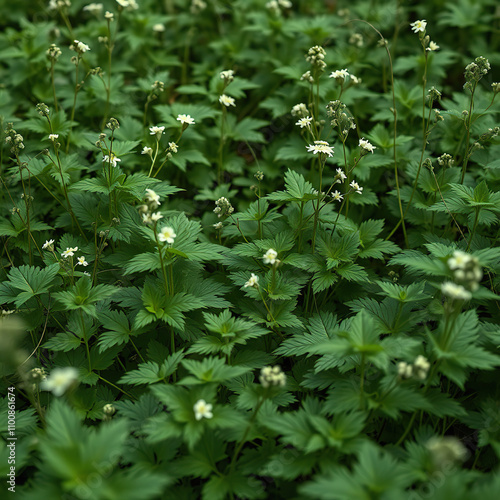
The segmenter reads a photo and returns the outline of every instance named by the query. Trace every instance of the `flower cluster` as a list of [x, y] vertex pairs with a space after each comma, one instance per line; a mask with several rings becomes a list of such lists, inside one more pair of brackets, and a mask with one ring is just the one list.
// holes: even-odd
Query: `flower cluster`
[[262, 386], [265, 388], [276, 386], [280, 387], [284, 387], [286, 384], [286, 374], [282, 371], [280, 366], [277, 365], [273, 367], [267, 366], [262, 368], [259, 380]]
[[49, 48], [47, 49], [46, 53], [47, 59], [48, 59], [54, 62], [58, 60], [62, 53], [61, 49], [56, 45], [55, 44], [51, 44]]
[[477, 84], [488, 72], [491, 68], [489, 61], [485, 57], [479, 56], [473, 62], [466, 66], [465, 70], [464, 75], [466, 82], [464, 85], [464, 89], [468, 89], [472, 92]]
[[50, 10], [54, 10], [63, 9], [64, 7], [68, 7], [72, 6], [70, 0], [50, 0], [48, 5], [48, 9]]
[[72, 45], [69, 46], [70, 50], [74, 50], [80, 56], [82, 55], [86, 52], [91, 50], [89, 46], [84, 43], [79, 41], [75, 39]]
[[217, 213], [218, 218], [231, 215], [234, 211], [233, 207], [227, 198], [223, 197], [220, 197], [215, 203], [216, 207], [213, 211], [216, 215]]
[[165, 126], [153, 126], [149, 128], [150, 131], [150, 135], [155, 135], [157, 140], [160, 140], [162, 134], [164, 134]]
[[428, 360], [423, 355], [418, 355], [413, 364], [402, 362], [398, 363], [397, 368], [398, 372], [398, 376], [404, 379], [415, 378], [419, 380], [426, 380], [428, 372], [430, 368], [430, 364]]
[[373, 153], [376, 148], [375, 146], [374, 146], [368, 141], [363, 138], [359, 140], [359, 147], [361, 148], [362, 154], [366, 154], [370, 152], [373, 154]]
[[349, 184], [352, 189], [353, 190], [358, 194], [362, 194], [363, 188], [364, 187], [360, 187], [358, 183], [353, 180], [353, 181]]
[[4, 132], [6, 136], [4, 141], [11, 146], [10, 152], [15, 154], [19, 154], [21, 150], [25, 148], [23, 135], [18, 134], [14, 128], [12, 123], [8, 123], [6, 128]]
[[97, 16], [102, 12], [103, 8], [103, 4], [101, 3], [92, 3], [83, 7], [83, 11], [86, 11], [93, 15]]
[[120, 7], [127, 10], [136, 10], [140, 7], [139, 6], [135, 0], [116, 0]]
[[201, 420], [202, 418], [211, 419], [213, 416], [212, 410], [213, 406], [212, 404], [206, 403], [206, 401], [200, 398], [193, 407], [194, 414], [197, 421]]
[[327, 115], [331, 118], [331, 124], [333, 128], [338, 128], [340, 137], [342, 141], [345, 141], [351, 129], [356, 129], [356, 126], [354, 118], [345, 112], [346, 106], [345, 104], [338, 100], [330, 101], [326, 107], [327, 111]]
[[300, 118], [304, 118], [309, 116], [309, 111], [305, 103], [300, 103], [295, 105], [291, 108], [291, 112], [292, 116]]
[[235, 71], [231, 70], [220, 71], [220, 78], [225, 81], [226, 84], [228, 84], [234, 80], [234, 72]]
[[435, 466], [449, 468], [450, 464], [458, 462], [462, 462], [466, 460], [468, 453], [467, 448], [463, 445], [459, 439], [453, 436], [441, 436], [432, 438], [426, 443], [426, 447], [429, 451]]
[[[160, 197], [154, 190], [147, 188], [144, 199], [145, 203], [139, 206], [138, 210], [142, 217], [143, 223], [148, 224], [155, 223], [163, 217], [160, 212], [152, 212], [160, 206]], [[144, 155], [144, 149], [143, 152]]]
[[323, 47], [317, 45], [312, 47], [308, 51], [307, 55], [305, 56], [307, 61], [312, 65], [314, 69], [316, 69], [320, 71], [324, 71], [326, 64], [324, 60], [326, 53]]
[[226, 107], [233, 106], [235, 107], [235, 99], [231, 97], [226, 95], [227, 94], [222, 94], [219, 98], [219, 103]]
[[437, 161], [440, 166], [447, 167], [451, 167], [454, 165], [454, 161], [453, 157], [449, 154], [448, 153], [444, 153], [444, 154], [440, 156], [437, 160]]
[[449, 268], [453, 273], [454, 280], [468, 289], [475, 292], [479, 287], [479, 283], [483, 276], [482, 270], [476, 257], [459, 250], [455, 250], [452, 257], [448, 259], [447, 263]]
[[292, 8], [292, 2], [288, 0], [270, 0], [270, 1], [266, 3], [265, 7], [272, 13], [277, 16], [278, 16], [282, 13], [282, 9], [288, 9]]
[[346, 68], [341, 70], [337, 70], [333, 72], [329, 75], [330, 78], [334, 78], [340, 85], [343, 85], [346, 80], [349, 79], [352, 83], [353, 84], [357, 84], [361, 83], [361, 79], [348, 72]]
[[334, 150], [333, 146], [329, 146], [328, 142], [326, 141], [314, 141], [314, 144], [306, 146], [308, 152], [312, 152], [314, 154], [321, 154], [329, 156], [327, 157], [332, 157], [334, 152]]

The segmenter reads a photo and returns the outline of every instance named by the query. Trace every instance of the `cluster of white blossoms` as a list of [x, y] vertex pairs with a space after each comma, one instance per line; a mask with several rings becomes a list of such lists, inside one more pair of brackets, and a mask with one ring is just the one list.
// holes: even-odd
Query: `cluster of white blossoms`
[[368, 141], [363, 138], [359, 140], [359, 147], [363, 150], [367, 152], [371, 152], [373, 155], [373, 153], [376, 148], [375, 146], [374, 146]]
[[470, 300], [472, 296], [471, 292], [477, 291], [481, 280], [483, 276], [483, 273], [477, 258], [460, 250], [455, 250], [452, 256], [448, 259], [447, 264], [453, 275], [454, 282], [448, 281], [443, 282], [441, 286], [441, 290], [443, 294], [451, 299], [462, 300]]
[[195, 124], [195, 120], [188, 114], [179, 114], [177, 117], [177, 121], [179, 121], [184, 125], [193, 125]]
[[213, 211], [218, 217], [219, 218], [230, 215], [234, 212], [234, 208], [226, 197], [220, 197], [215, 203], [216, 207]]
[[282, 9], [289, 9], [293, 6], [291, 1], [289, 0], [270, 0], [270, 1], [266, 3], [265, 7], [271, 12], [276, 15], [280, 15], [282, 11]]
[[56, 10], [61, 9], [64, 7], [68, 7], [72, 6], [70, 0], [50, 0], [48, 5], [48, 9], [51, 10]]
[[410, 24], [411, 28], [414, 33], [420, 33], [418, 32], [424, 33], [426, 28], [427, 23], [426, 20], [418, 20]]
[[208, 403], [207, 404], [205, 400], [201, 399], [194, 404], [193, 409], [197, 422], [203, 418], [210, 419], [214, 417], [212, 411], [213, 405]]
[[161, 33], [165, 31], [165, 25], [161, 23], [157, 23], [152, 26], [152, 31], [156, 32], [157, 33]]
[[62, 53], [61, 49], [55, 44], [51, 44], [49, 48], [46, 52], [46, 55], [49, 60], [56, 61], [58, 60]]
[[305, 103], [300, 103], [295, 105], [294, 105], [291, 110], [291, 115], [295, 117], [302, 118], [308, 117], [309, 116], [309, 112], [307, 107]]
[[310, 48], [306, 56], [306, 61], [310, 62], [312, 66], [320, 70], [320, 71], [324, 71], [326, 64], [324, 60], [326, 53], [322, 46], [317, 45]]
[[413, 364], [402, 362], [398, 363], [397, 368], [399, 377], [404, 379], [415, 378], [419, 380], [425, 380], [430, 368], [430, 364], [428, 360], [423, 355], [418, 355]]
[[79, 251], [78, 250], [78, 247], [67, 247], [66, 250], [61, 253], [61, 256], [64, 258], [73, 257], [75, 252]]
[[232, 106], [236, 107], [235, 103], [235, 99], [231, 97], [226, 95], [227, 94], [222, 94], [219, 98], [219, 103], [227, 107]]
[[353, 84], [357, 84], [361, 83], [361, 79], [350, 73], [349, 73], [347, 69], [340, 69], [342, 70], [337, 70], [333, 72], [328, 76], [331, 78], [333, 78], [342, 85], [348, 78]]
[[433, 462], [437, 466], [449, 467], [451, 463], [462, 462], [466, 460], [468, 455], [467, 448], [463, 445], [459, 439], [453, 436], [442, 436], [438, 437], [433, 437], [426, 443], [426, 447], [431, 454]]
[[84, 43], [74, 39], [74, 43], [69, 47], [70, 49], [75, 51], [79, 54], [83, 54], [86, 52], [91, 50], [89, 46]]
[[284, 387], [286, 384], [286, 374], [282, 371], [280, 366], [277, 365], [273, 367], [267, 366], [262, 368], [259, 379], [260, 382], [263, 387], [266, 388], [274, 386]]
[[272, 248], [267, 250], [265, 254], [263, 256], [263, 260], [264, 264], [277, 265], [281, 262], [277, 259], [278, 253]]
[[78, 370], [73, 367], [66, 367], [64, 368], [56, 368], [41, 382], [40, 387], [43, 390], [52, 392], [56, 396], [62, 396], [78, 379]]
[[334, 153], [334, 149], [332, 145], [331, 147], [327, 141], [323, 141], [319, 140], [321, 141], [314, 141], [314, 144], [306, 146], [308, 152], [312, 152], [314, 154], [323, 154], [329, 156], [327, 157], [332, 157]]
[[46, 380], [47, 376], [45, 372], [44, 368], [34, 367], [30, 372], [31, 378], [35, 381], [40, 382], [44, 380]]
[[121, 162], [121, 158], [120, 160], [114, 153], [109, 154], [111, 155], [107, 155], [103, 156], [103, 160], [102, 158], [103, 163], [107, 163], [111, 165], [112, 167], [116, 167], [118, 162]]
[[101, 3], [92, 3], [83, 7], [83, 11], [85, 11], [89, 12], [89, 13], [97, 16], [98, 15], [102, 12], [103, 8], [103, 4]]
[[202, 0], [192, 0], [192, 2], [190, 8], [190, 12], [193, 14], [197, 14], [201, 12], [207, 8], [207, 3]]
[[158, 141], [160, 139], [162, 134], [164, 134], [165, 126], [153, 126], [149, 128], [150, 131], [150, 135], [155, 135]]
[[247, 282], [245, 283], [244, 288], [251, 287], [257, 288], [259, 287], [258, 283], [259, 279], [259, 277], [253, 273], [251, 273], [251, 276]]
[[158, 240], [161, 242], [165, 242], [169, 244], [173, 244], [176, 236], [176, 234], [173, 228], [169, 226], [164, 226], [158, 234]]
[[300, 118], [295, 124], [295, 125], [300, 126], [301, 129], [307, 127], [309, 130], [313, 119], [313, 118], [309, 116], [306, 117], [302, 118]]
[[159, 212], [152, 212], [160, 206], [160, 197], [154, 190], [147, 188], [145, 194], [144, 198], [145, 204], [139, 205], [138, 210], [145, 224], [150, 224], [155, 223], [164, 216]]
[[220, 71], [220, 78], [226, 82], [228, 84], [234, 80], [234, 72], [235, 71], [231, 70]]
[[157, 208], [161, 205], [160, 198], [160, 196], [153, 190], [148, 188], [147, 190], [146, 188], [144, 200], [148, 203], [150, 204], [150, 208], [153, 210]]
[[53, 251], [54, 249], [54, 242], [56, 242], [52, 239], [48, 240], [46, 240], [42, 247], [43, 250], [48, 249], [49, 251]]
[[450, 281], [444, 281], [441, 286], [441, 291], [444, 295], [453, 300], [469, 300], [472, 298], [472, 294], [462, 286]]
[[119, 5], [121, 7], [127, 10], [138, 10], [139, 6], [135, 0], [116, 0], [116, 1]]
[[362, 194], [363, 188], [364, 187], [360, 187], [358, 183], [353, 180], [350, 184], [349, 184], [352, 189], [358, 194]]

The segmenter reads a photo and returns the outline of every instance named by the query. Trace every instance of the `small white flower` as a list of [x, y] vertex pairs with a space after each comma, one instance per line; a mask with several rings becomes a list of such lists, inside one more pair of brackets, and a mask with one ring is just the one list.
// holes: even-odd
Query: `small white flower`
[[111, 166], [115, 167], [117, 166], [117, 162], [119, 162], [122, 160], [118, 158], [117, 158], [115, 154], [113, 153], [110, 154], [112, 155], [106, 155], [104, 156], [102, 161], [105, 162], [107, 162], [112, 165]]
[[164, 133], [165, 127], [163, 126], [153, 126], [149, 128], [150, 132], [150, 135], [156, 135], [160, 136]]
[[258, 286], [259, 277], [253, 273], [251, 273], [251, 277], [249, 279], [245, 284], [244, 287], [256, 287], [256, 289], [259, 285]]
[[189, 115], [183, 114], [179, 114], [177, 118], [177, 120], [181, 122], [183, 124], [191, 125], [195, 124], [195, 122], [193, 118]]
[[155, 208], [161, 204], [160, 201], [160, 197], [154, 190], [147, 188], [149, 189], [146, 189], [145, 201], [154, 205], [156, 205]]
[[54, 245], [54, 240], [52, 239], [49, 240], [45, 240], [47, 241], [43, 244], [42, 249], [44, 249], [44, 250]]
[[219, 102], [223, 105], [227, 107], [232, 106], [236, 107], [234, 98], [231, 97], [224, 94], [222, 94], [219, 98]]
[[329, 157], [332, 157], [334, 152], [334, 148], [331, 146], [329, 146], [328, 142], [324, 141], [314, 141], [314, 145], [309, 145], [306, 147], [308, 152], [313, 152], [313, 154], [325, 154]]
[[464, 252], [456, 249], [453, 253], [453, 257], [448, 260], [448, 267], [452, 270], [461, 269], [461, 270], [465, 269], [472, 259], [470, 255]]
[[65, 393], [70, 386], [78, 379], [78, 370], [73, 367], [67, 367], [63, 368], [55, 368], [46, 379], [41, 382], [40, 387], [42, 390], [51, 391], [54, 395], [58, 397]]
[[452, 299], [469, 300], [472, 298], [472, 294], [468, 291], [461, 285], [458, 285], [452, 282], [448, 281], [442, 283], [441, 288], [442, 293], [448, 297]]
[[341, 202], [343, 200], [343, 196], [340, 192], [336, 190], [331, 195], [332, 199], [335, 201]]
[[410, 24], [411, 27], [414, 33], [423, 32], [425, 32], [426, 24], [427, 24], [426, 20], [418, 20], [413, 23]]
[[364, 187], [360, 187], [358, 183], [354, 181], [353, 180], [350, 184], [350, 186], [356, 193], [361, 194], [362, 194], [363, 188]]
[[195, 415], [195, 419], [199, 421], [203, 418], [211, 419], [213, 416], [212, 410], [213, 406], [214, 405], [206, 403], [206, 401], [202, 399], [201, 399], [196, 402], [196, 403], [193, 407], [193, 408]]
[[87, 11], [92, 14], [96, 15], [100, 14], [103, 9], [103, 4], [99, 3], [92, 3], [83, 7], [83, 11]]
[[72, 257], [74, 254], [74, 253], [78, 251], [78, 247], [70, 248], [72, 247], [67, 247], [66, 250], [61, 253], [61, 256], [64, 258]]
[[421, 380], [425, 380], [425, 379], [430, 368], [430, 364], [428, 360], [424, 356], [420, 355], [419, 354], [413, 364], [415, 371], [415, 373], [416, 377]]
[[158, 234], [158, 240], [162, 242], [166, 242], [173, 245], [176, 234], [173, 228], [168, 226], [164, 226]]
[[337, 183], [340, 183], [344, 181], [347, 177], [347, 176], [342, 169], [343, 168], [337, 168], [336, 171], [337, 173], [336, 178], [338, 178]]
[[169, 148], [170, 152], [175, 153], [179, 152], [178, 151], [178, 145], [174, 142], [169, 142]]
[[295, 125], [300, 126], [301, 129], [305, 127], [309, 128], [312, 121], [313, 120], [312, 117], [307, 116], [298, 120], [295, 124]]
[[114, 19], [114, 14], [108, 11], [107, 10], [104, 16], [106, 20], [113, 21]]
[[337, 70], [333, 72], [328, 76], [331, 78], [340, 79], [345, 80], [348, 76], [349, 78], [349, 73], [346, 68], [341, 70]]
[[399, 362], [397, 366], [398, 374], [401, 378], [408, 378], [412, 377], [413, 373], [413, 367], [412, 365], [405, 362]]
[[359, 147], [369, 152], [373, 153], [376, 148], [375, 146], [374, 146], [368, 141], [363, 138], [359, 140]]
[[161, 33], [165, 31], [165, 27], [162, 23], [158, 23], [154, 25], [153, 25], [152, 29], [154, 32]]
[[259, 379], [260, 382], [263, 387], [266, 388], [273, 386], [285, 387], [286, 383], [286, 374], [282, 371], [280, 366], [277, 365], [273, 367], [267, 365], [261, 369], [261, 373]]
[[291, 110], [291, 112], [292, 116], [299, 117], [299, 118], [308, 116], [309, 114], [307, 106], [303, 103], [299, 103], [299, 104], [294, 105]]
[[146, 224], [151, 224], [153, 222], [150, 213], [145, 213], [143, 214], [142, 215], [143, 223]]
[[232, 70], [226, 70], [221, 72], [220, 73], [220, 78], [224, 80], [228, 80], [229, 82], [234, 80], [234, 71]]
[[156, 222], [162, 218], [163, 218], [163, 216], [160, 212], [156, 212], [152, 214], [151, 215], [151, 220], [154, 222]]
[[88, 266], [88, 262], [86, 261], [84, 256], [82, 256], [77, 258], [77, 264], [79, 265]]
[[152, 148], [144, 146], [142, 151], [141, 154], [146, 154], [150, 156], [151, 156], [153, 151]]
[[269, 264], [273, 265], [276, 263], [278, 254], [275, 250], [271, 248], [264, 254], [263, 258], [264, 264]]
[[90, 50], [91, 50], [89, 46], [77, 40], [74, 40], [74, 44], [75, 44], [78, 51], [82, 53], [84, 53]]
[[49, 136], [49, 140], [53, 141], [54, 142], [58, 139], [59, 135], [57, 134], [50, 134]]
[[439, 50], [440, 46], [436, 43], [434, 41], [430, 41], [429, 46], [425, 49], [428, 51], [435, 51]]
[[362, 82], [361, 78], [359, 78], [351, 74], [350, 75], [350, 79], [354, 85], [357, 85], [361, 83]]

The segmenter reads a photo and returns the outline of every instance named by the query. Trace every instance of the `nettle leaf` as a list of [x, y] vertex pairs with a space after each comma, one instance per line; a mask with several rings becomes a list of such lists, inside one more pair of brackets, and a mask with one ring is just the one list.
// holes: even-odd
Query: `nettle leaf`
[[125, 275], [134, 273], [138, 272], [153, 271], [161, 268], [161, 263], [158, 251], [154, 252], [147, 252], [136, 255], [125, 264], [124, 269], [125, 269], [124, 273]]
[[384, 295], [403, 303], [413, 302], [425, 300], [431, 297], [430, 295], [424, 292], [426, 282], [424, 281], [405, 286], [390, 282], [378, 281], [377, 283], [383, 291], [380, 295]]
[[212, 357], [208, 357], [201, 361], [189, 360], [183, 360], [182, 365], [193, 375], [184, 378], [178, 383], [188, 385], [206, 384], [212, 382], [223, 382], [242, 375], [252, 370], [251, 368], [244, 366], [233, 366], [227, 365], [223, 359]]
[[[36, 266], [21, 266], [17, 268], [12, 268], [7, 276], [9, 281], [4, 283], [0, 284], [0, 297], [4, 297], [10, 302], [14, 302], [18, 308], [30, 299], [43, 293], [47, 293], [53, 284], [60, 268], [57, 262], [42, 269]], [[16, 294], [14, 299], [12, 293]]]
[[162, 364], [151, 361], [139, 364], [137, 370], [133, 370], [125, 374], [118, 382], [121, 383], [134, 385], [147, 384], [151, 384], [166, 380], [175, 372], [184, 355], [183, 351], [179, 351], [169, 356]]
[[115, 311], [110, 310], [106, 311], [98, 312], [98, 318], [103, 327], [107, 329], [99, 335], [98, 345], [101, 352], [116, 345], [121, 345], [129, 342], [131, 336], [139, 335], [141, 331], [136, 329], [132, 330], [127, 317], [123, 311]]
[[78, 280], [76, 284], [66, 291], [54, 293], [53, 296], [59, 302], [68, 310], [75, 310], [79, 309], [93, 317], [97, 317], [95, 304], [100, 301], [112, 296], [118, 289], [111, 285], [103, 284], [92, 287], [91, 279], [84, 276]]
[[275, 201], [293, 201], [297, 202], [306, 201], [317, 198], [317, 195], [313, 194], [314, 189], [311, 183], [305, 180], [303, 176], [294, 171], [289, 169], [285, 175], [285, 185], [286, 191], [278, 191], [267, 196], [267, 199]]

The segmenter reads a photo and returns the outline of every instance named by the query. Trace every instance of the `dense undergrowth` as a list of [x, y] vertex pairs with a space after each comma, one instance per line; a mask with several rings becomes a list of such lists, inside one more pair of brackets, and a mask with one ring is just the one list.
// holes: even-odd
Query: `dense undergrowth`
[[500, 490], [499, 285], [500, 142], [499, 138], [500, 14], [496, 0], [440, 0], [433, 2], [209, 0], [106, 0], [101, 4], [52, 0], [48, 3], [21, 1], [0, 7], [0, 113], [2, 141], [0, 152], [0, 264], [0, 352], [2, 387], [0, 465], [5, 485], [24, 499], [318, 499], [497, 499]]

